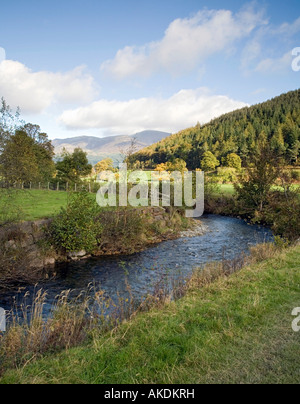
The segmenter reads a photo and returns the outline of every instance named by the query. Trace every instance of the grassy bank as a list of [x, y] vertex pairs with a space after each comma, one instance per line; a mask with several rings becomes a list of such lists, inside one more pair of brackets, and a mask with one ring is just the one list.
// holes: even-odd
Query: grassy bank
[[299, 288], [300, 282], [300, 247], [294, 247], [287, 250], [269, 253], [272, 258], [262, 262], [254, 263], [229, 277], [220, 274], [213, 282], [205, 282], [216, 275], [216, 268], [207, 269], [206, 276], [201, 275], [195, 276], [186, 296], [177, 302], [173, 302], [136, 317], [125, 323], [113, 332], [102, 335], [96, 334], [88, 344], [56, 355], [49, 355], [38, 361], [23, 366], [16, 370], [7, 372], [1, 379], [1, 383], [191, 383], [300, 383], [300, 355], [299, 334], [293, 332], [291, 326], [293, 319], [291, 313], [294, 308], [300, 306]]

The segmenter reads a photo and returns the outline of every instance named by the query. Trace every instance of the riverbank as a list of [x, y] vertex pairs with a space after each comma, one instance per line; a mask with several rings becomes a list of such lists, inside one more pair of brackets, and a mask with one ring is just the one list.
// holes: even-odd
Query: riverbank
[[300, 273], [299, 269], [300, 255], [300, 246], [294, 247], [284, 250], [277, 250], [271, 246], [254, 248], [251, 265], [228, 277], [230, 270], [217, 265], [211, 265], [194, 277], [188, 288], [186, 296], [176, 302], [167, 303], [144, 314], [140, 314], [123, 324], [112, 332], [102, 334], [94, 333], [91, 341], [82, 346], [53, 355], [48, 355], [42, 359], [8, 372], [1, 379], [1, 384], [22, 383], [26, 384], [51, 383], [132, 384], [155, 383], [159, 384], [218, 383], [299, 383], [300, 374], [299, 335], [292, 330], [292, 310], [300, 305], [299, 296]]
[[[84, 248], [68, 251], [53, 244], [53, 233], [51, 229], [54, 219], [15, 223], [0, 229], [0, 289], [27, 285], [51, 278], [56, 274], [55, 265], [67, 262], [83, 260], [93, 257], [99, 257], [123, 255], [131, 255], [145, 250], [153, 245], [169, 240], [173, 240], [185, 235], [180, 233], [185, 231], [192, 236], [205, 234], [206, 229], [197, 221], [185, 218], [184, 213], [174, 208], [167, 209], [156, 207], [147, 208], [104, 210], [97, 213], [97, 219], [101, 226], [101, 233], [97, 239], [97, 243], [92, 251], [86, 251]], [[76, 238], [80, 236], [74, 223], [71, 231], [76, 234]], [[68, 224], [67, 220], [62, 222], [61, 232]], [[63, 234], [63, 238], [67, 238], [68, 234]]]

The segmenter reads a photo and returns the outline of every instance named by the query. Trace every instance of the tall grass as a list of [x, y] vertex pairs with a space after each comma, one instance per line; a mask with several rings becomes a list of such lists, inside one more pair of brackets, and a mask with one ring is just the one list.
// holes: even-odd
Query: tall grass
[[53, 353], [79, 345], [89, 341], [95, 333], [98, 335], [116, 328], [126, 319], [130, 319], [139, 312], [148, 310], [153, 307], [165, 303], [169, 298], [169, 291], [166, 287], [166, 283], [162, 280], [155, 286], [153, 294], [146, 295], [141, 301], [137, 301], [133, 295], [130, 287], [127, 283], [127, 298], [117, 294], [117, 298], [114, 300], [106, 295], [105, 291], [97, 289], [92, 283], [77, 296], [74, 297], [75, 291], [69, 290], [63, 292], [56, 297], [50, 311], [45, 315], [45, 308], [47, 301], [47, 293], [41, 289], [34, 292], [33, 296], [26, 292], [20, 305], [15, 297], [11, 311], [7, 313], [8, 330], [5, 334], [0, 332], [0, 374], [8, 368], [21, 366], [48, 353]]

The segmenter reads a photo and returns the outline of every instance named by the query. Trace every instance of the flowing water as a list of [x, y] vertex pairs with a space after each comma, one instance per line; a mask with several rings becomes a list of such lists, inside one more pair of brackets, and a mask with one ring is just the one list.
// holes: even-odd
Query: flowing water
[[[273, 241], [271, 230], [263, 227], [250, 225], [243, 221], [238, 219], [212, 215], [206, 215], [200, 219], [208, 229], [207, 233], [203, 236], [191, 238], [182, 238], [161, 243], [150, 248], [145, 251], [129, 256], [106, 257], [70, 263], [62, 268], [60, 268], [59, 275], [55, 280], [46, 282], [37, 286], [47, 292], [47, 299], [45, 307], [45, 312], [49, 311], [57, 295], [66, 290], [72, 290], [73, 297], [78, 295], [92, 283], [104, 291], [106, 296], [114, 299], [118, 296], [128, 297], [128, 284], [135, 298], [140, 299], [147, 293], [151, 293], [154, 287], [162, 278], [173, 279], [178, 276], [188, 278], [195, 269], [210, 261], [216, 261], [224, 259], [232, 259], [243, 253], [248, 253], [249, 247], [259, 243]], [[15, 292], [0, 294], [0, 307], [10, 311]], [[26, 291], [33, 292], [33, 287], [28, 287], [19, 294], [19, 298], [23, 297]]]

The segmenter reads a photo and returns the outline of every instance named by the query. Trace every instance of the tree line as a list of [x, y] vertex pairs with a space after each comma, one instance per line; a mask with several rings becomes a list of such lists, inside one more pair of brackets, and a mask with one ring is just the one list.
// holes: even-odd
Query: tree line
[[300, 89], [280, 96], [261, 104], [241, 109], [224, 115], [203, 126], [198, 123], [195, 127], [184, 130], [136, 153], [130, 157], [130, 164], [153, 170], [157, 165], [180, 159], [185, 161], [188, 169], [193, 170], [201, 168], [203, 158], [215, 161], [216, 166], [221, 165], [226, 166], [229, 156], [238, 155], [243, 164], [255, 153], [261, 143], [267, 142], [271, 150], [283, 157], [286, 164], [297, 165], [299, 161], [300, 151]]
[[0, 112], [0, 168], [1, 180], [8, 186], [18, 183], [22, 183], [28, 181], [43, 181], [52, 177], [55, 171], [55, 165], [53, 159], [54, 153], [54, 149], [46, 133], [43, 133], [38, 125], [27, 123], [20, 119], [20, 113], [18, 110], [14, 115], [11, 109], [2, 98]]
[[80, 149], [76, 149], [72, 154], [65, 151], [58, 161], [54, 162], [54, 148], [46, 133], [42, 132], [40, 126], [30, 123], [26, 123], [21, 119], [19, 109], [14, 113], [2, 97], [0, 104], [0, 179], [2, 186], [9, 187], [26, 183], [46, 183], [50, 181], [77, 183], [81, 183], [81, 178], [90, 174], [93, 166], [89, 164], [87, 154]]

